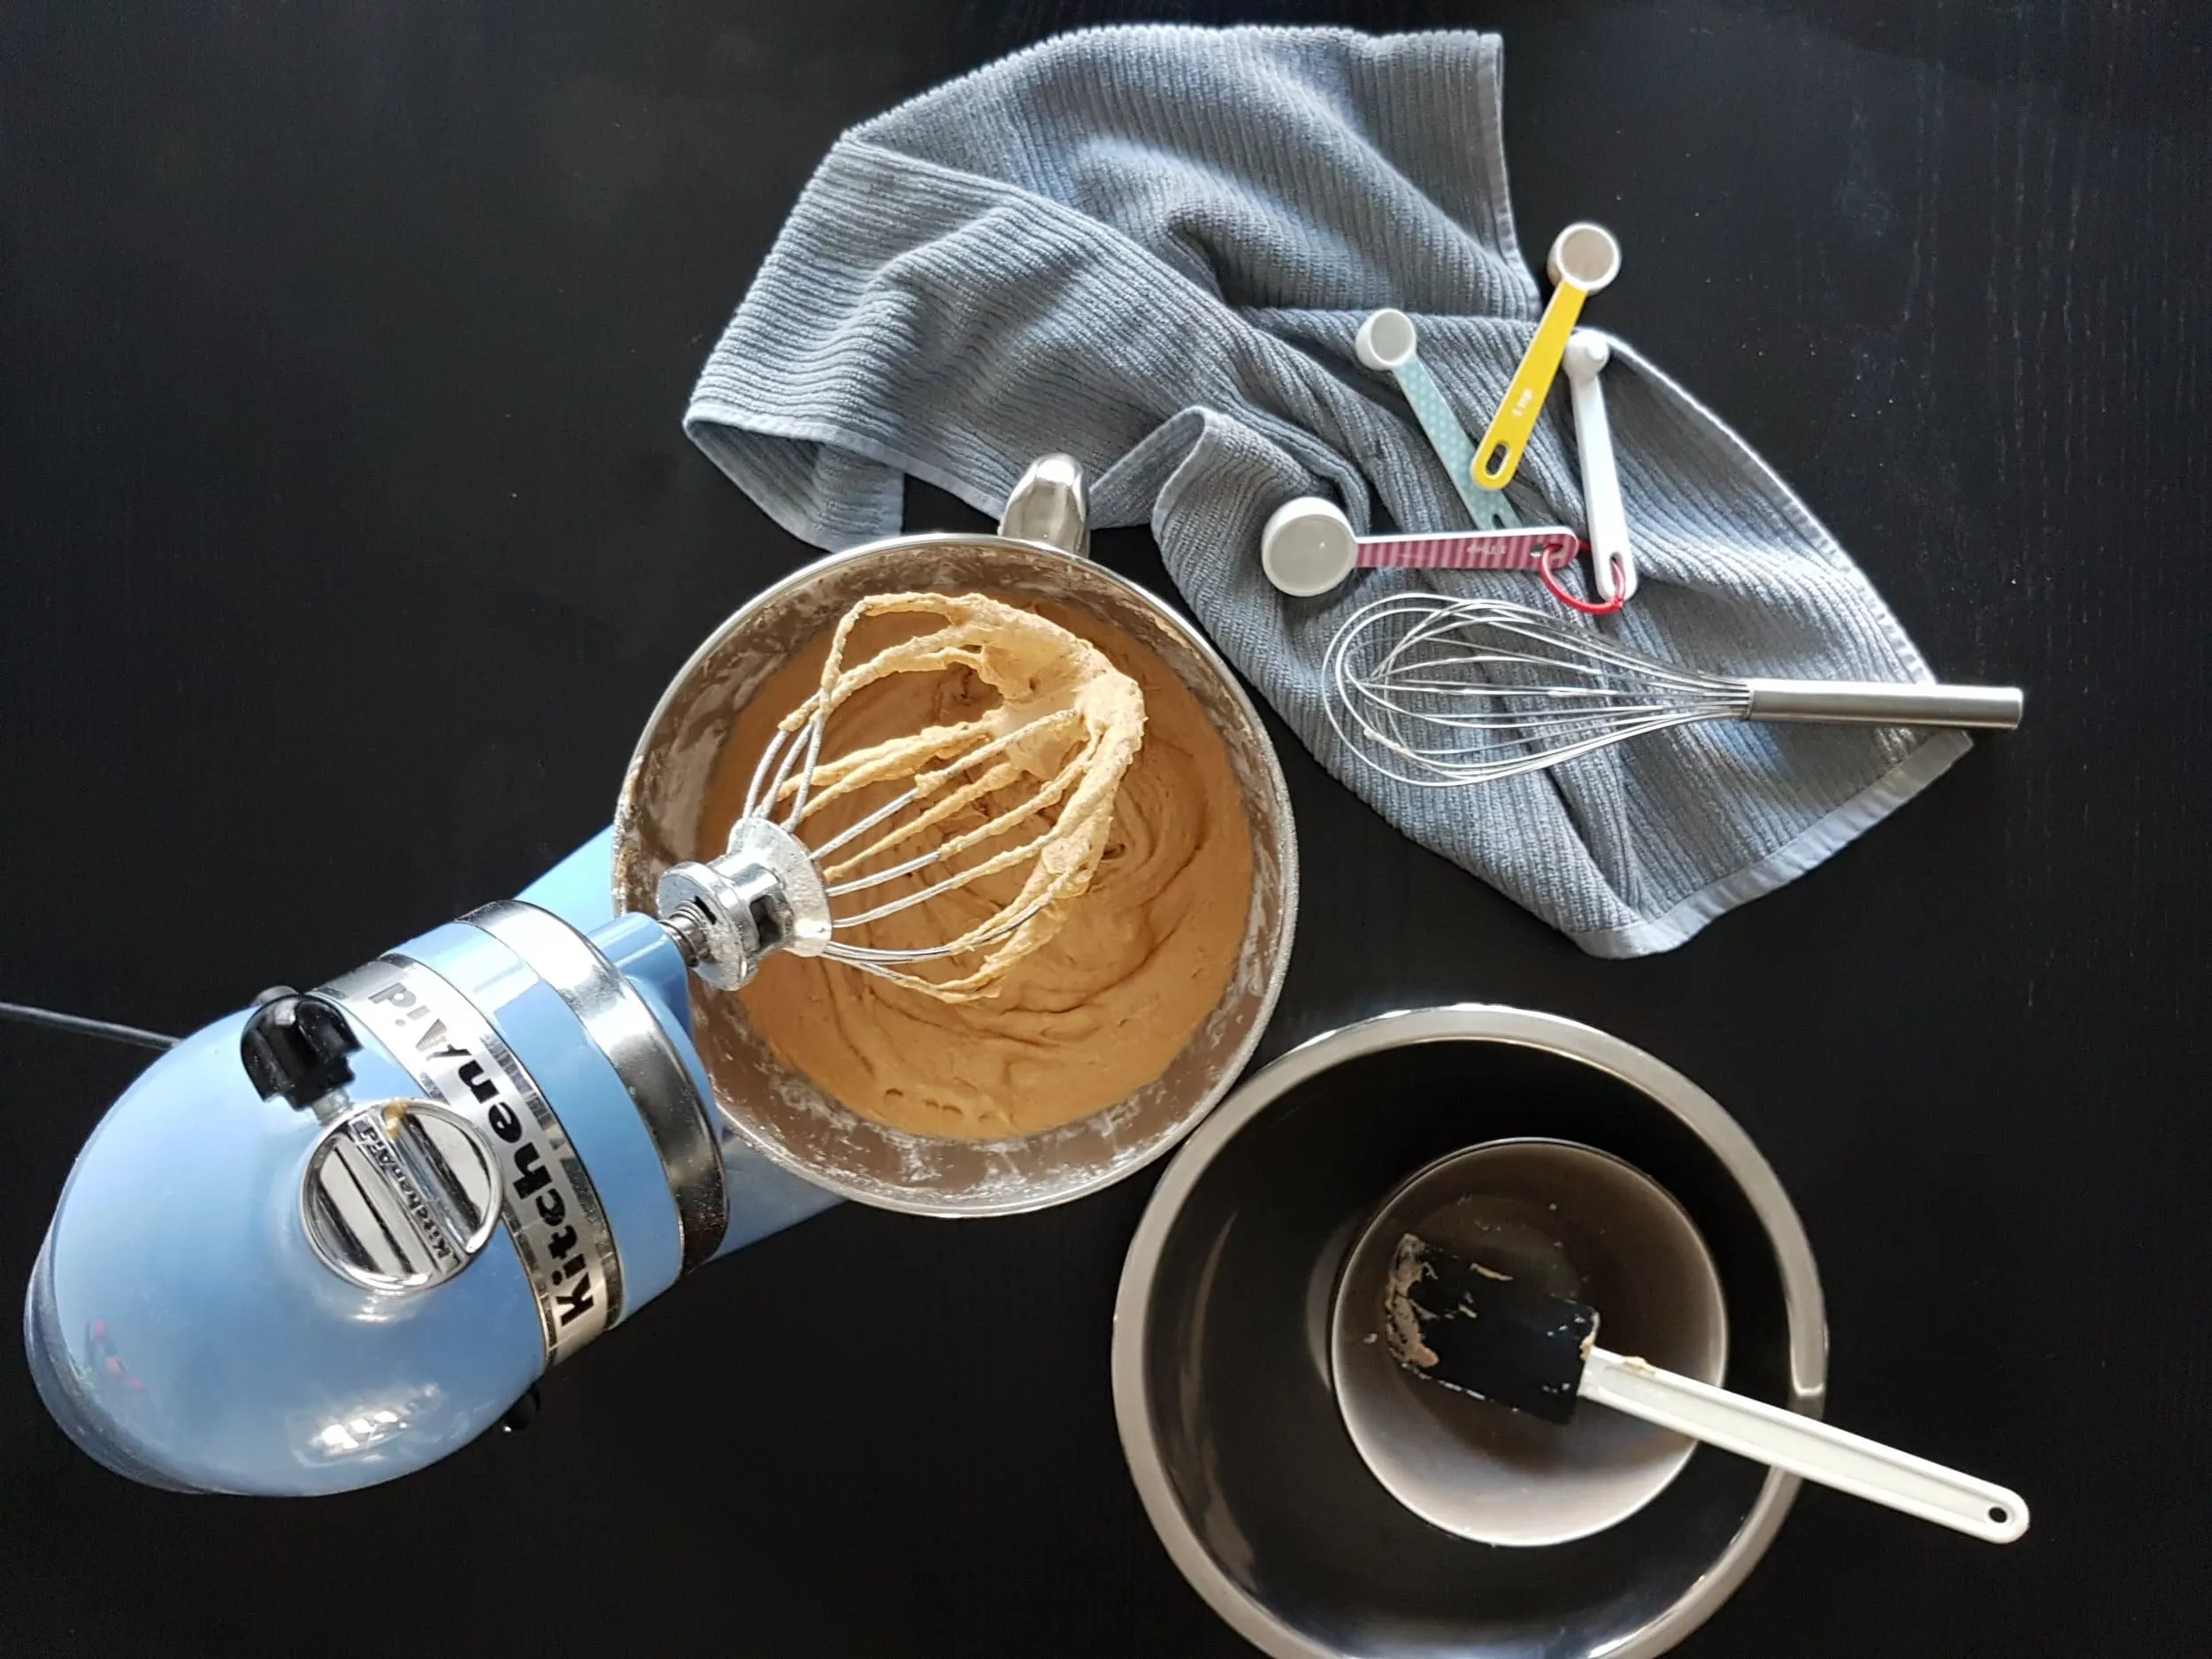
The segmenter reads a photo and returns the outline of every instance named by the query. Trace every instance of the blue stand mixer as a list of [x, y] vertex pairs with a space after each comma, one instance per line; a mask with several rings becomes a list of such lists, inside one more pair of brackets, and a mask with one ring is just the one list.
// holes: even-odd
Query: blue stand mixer
[[[1233, 1081], [1263, 1029], [1286, 966], [1295, 907], [1295, 852], [1283, 781], [1257, 714], [1203, 639], [1150, 595], [1087, 560], [1081, 473], [1066, 457], [1047, 457], [1018, 485], [996, 535], [910, 535], [830, 557], [778, 584], [726, 622], [679, 675], [645, 731], [611, 828], [520, 895], [472, 910], [304, 994], [281, 987], [178, 1043], [114, 1102], [76, 1160], [42, 1246], [26, 1298], [26, 1350], [47, 1409], [82, 1449], [117, 1473], [168, 1490], [273, 1494], [336, 1493], [400, 1477], [442, 1457], [503, 1420], [549, 1366], [569, 1358], [695, 1269], [848, 1196], [922, 1213], [982, 1215], [1032, 1209], [1089, 1192], [1163, 1153]], [[695, 845], [707, 780], [746, 695], [858, 595], [887, 590], [988, 588], [1079, 604], [1143, 640], [1207, 704], [1246, 789], [1259, 868], [1240, 981], [1162, 1078], [1095, 1121], [1006, 1142], [926, 1141], [863, 1120], [777, 1063], [716, 987], [739, 985], [791, 923], [771, 859]]]
[[689, 1028], [687, 968], [677, 942], [655, 917], [610, 913], [610, 837], [603, 834], [525, 893], [431, 931], [305, 996], [281, 991], [188, 1037], [157, 1061], [111, 1108], [79, 1157], [39, 1256], [27, 1296], [25, 1343], [42, 1399], [78, 1446], [117, 1472], [167, 1489], [262, 1494], [333, 1493], [393, 1478], [441, 1457], [501, 1420], [538, 1379], [694, 1268], [833, 1202], [833, 1194], [773, 1167], [718, 1123]]

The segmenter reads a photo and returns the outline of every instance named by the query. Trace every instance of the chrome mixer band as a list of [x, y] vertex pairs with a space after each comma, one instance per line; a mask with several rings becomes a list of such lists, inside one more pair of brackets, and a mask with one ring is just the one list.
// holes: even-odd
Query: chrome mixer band
[[713, 1119], [665, 1031], [634, 986], [587, 937], [549, 911], [521, 901], [502, 900], [480, 907], [460, 918], [506, 946], [559, 995], [624, 1085], [655, 1145], [676, 1205], [682, 1241], [682, 1270], [687, 1272], [712, 1258], [727, 1234], [729, 1213], [723, 1158]]
[[426, 1095], [467, 1121], [492, 1152], [501, 1197], [501, 1214], [536, 1300], [548, 1366], [572, 1356], [621, 1317], [623, 1293], [620, 1257], [595, 1186], [535, 1081], [469, 1000], [437, 972], [407, 957], [394, 954], [342, 975], [319, 990], [406, 1069]]

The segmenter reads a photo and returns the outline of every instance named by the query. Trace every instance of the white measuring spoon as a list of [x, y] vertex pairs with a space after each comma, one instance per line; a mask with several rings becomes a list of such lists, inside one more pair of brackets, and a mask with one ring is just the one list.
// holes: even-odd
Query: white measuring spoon
[[1621, 248], [1611, 234], [1594, 223], [1576, 222], [1561, 232], [1552, 246], [1547, 266], [1555, 287], [1535, 334], [1478, 447], [1471, 477], [1484, 489], [1501, 490], [1516, 472], [1586, 296], [1612, 283], [1621, 268]]
[[1624, 601], [1637, 592], [1638, 576], [1627, 527], [1600, 374], [1611, 355], [1609, 337], [1594, 330], [1575, 330], [1563, 352], [1563, 366], [1570, 386], [1595, 584], [1602, 602]]

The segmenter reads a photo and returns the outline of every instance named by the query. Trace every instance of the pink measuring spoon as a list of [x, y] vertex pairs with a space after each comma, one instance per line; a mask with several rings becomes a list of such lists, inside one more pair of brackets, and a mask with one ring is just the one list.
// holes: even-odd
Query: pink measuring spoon
[[1555, 569], [1576, 557], [1582, 545], [1573, 530], [1557, 526], [1493, 530], [1371, 536], [1357, 535], [1341, 509], [1324, 498], [1296, 497], [1274, 511], [1261, 536], [1261, 563], [1269, 580], [1283, 593], [1297, 596], [1314, 596], [1333, 589], [1356, 568], [1493, 569], [1539, 572]]

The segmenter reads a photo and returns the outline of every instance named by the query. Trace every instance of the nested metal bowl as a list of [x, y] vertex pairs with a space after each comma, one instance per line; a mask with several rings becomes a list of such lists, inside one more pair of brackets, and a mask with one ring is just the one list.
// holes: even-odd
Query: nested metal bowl
[[[1599, 1532], [1543, 1548], [1500, 1548], [1432, 1526], [1379, 1483], [1346, 1431], [1333, 1383], [1330, 1319], [1340, 1274], [1353, 1243], [1406, 1179], [1451, 1151], [1497, 1138], [1548, 1137], [1601, 1148], [1643, 1171], [1678, 1202], [1709, 1248], [1724, 1296], [1728, 1388], [1815, 1414], [1824, 1394], [1825, 1341], [1818, 1279], [1801, 1225], [1768, 1164], [1723, 1108], [1678, 1073], [1629, 1044], [1563, 1018], [1509, 1009], [1465, 1005], [1386, 1015], [1310, 1041], [1254, 1075], [1199, 1128], [1164, 1175], [1131, 1245], [1117, 1302], [1111, 1374], [1120, 1435], [1143, 1505], [1179, 1570], [1230, 1624], [1279, 1659], [1640, 1659], [1669, 1649], [1712, 1613], [1762, 1556], [1795, 1494], [1797, 1479], [1702, 1447], [1647, 1505]], [[1539, 1473], [1529, 1502], [1546, 1505]]]
[[703, 837], [702, 810], [736, 718], [757, 687], [864, 595], [891, 591], [985, 591], [1056, 601], [1116, 626], [1159, 658], [1190, 690], [1220, 736], [1241, 793], [1253, 851], [1253, 887], [1240, 954], [1225, 993], [1159, 1078], [1098, 1113], [1052, 1130], [999, 1140], [946, 1140], [905, 1133], [858, 1116], [778, 1058], [749, 1024], [738, 997], [692, 984], [694, 1031], [719, 1109], [736, 1132], [772, 1162], [841, 1195], [884, 1207], [927, 1214], [977, 1216], [1025, 1211], [1075, 1198], [1121, 1178], [1169, 1149], [1222, 1097], [1242, 1070], [1267, 1023], [1286, 969], [1297, 910], [1297, 852], [1289, 799], [1278, 761], [1256, 710], [1203, 635], [1159, 599], [1085, 557], [1079, 475], [1064, 457], [1033, 469], [1002, 526], [1052, 542], [1006, 534], [920, 534], [870, 544], [815, 562], [760, 594], [718, 628], [675, 679], [648, 726], [626, 775], [615, 818], [614, 873], [618, 905], [650, 913], [659, 875], [673, 864], [721, 854]]

